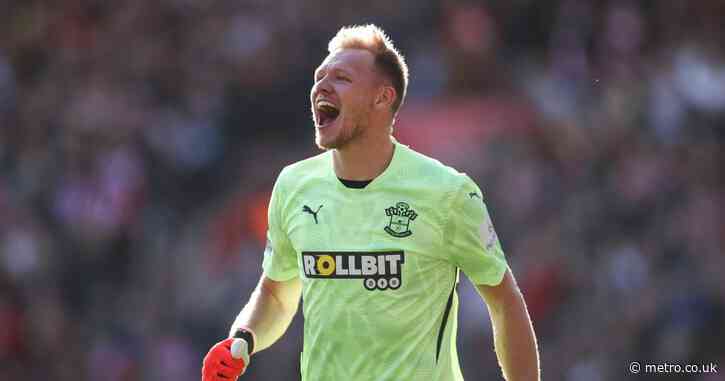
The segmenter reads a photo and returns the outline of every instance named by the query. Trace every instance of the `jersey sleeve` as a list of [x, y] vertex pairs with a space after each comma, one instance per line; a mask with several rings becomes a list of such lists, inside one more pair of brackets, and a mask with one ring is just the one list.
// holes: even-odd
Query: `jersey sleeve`
[[264, 274], [269, 278], [276, 281], [286, 281], [298, 276], [298, 266], [296, 257], [296, 253], [290, 242], [283, 226], [283, 210], [285, 194], [284, 188], [281, 181], [282, 175], [280, 174], [274, 187], [270, 201], [268, 212], [268, 221], [267, 242], [262, 263]]
[[499, 285], [508, 267], [499, 241], [479, 187], [469, 178], [465, 176], [464, 183], [452, 194], [450, 204], [450, 212], [444, 233], [444, 246], [447, 250], [449, 260], [464, 272], [475, 285]]

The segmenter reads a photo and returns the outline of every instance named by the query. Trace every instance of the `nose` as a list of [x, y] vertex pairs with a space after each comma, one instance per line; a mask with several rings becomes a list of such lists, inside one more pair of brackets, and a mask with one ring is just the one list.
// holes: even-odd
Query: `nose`
[[332, 91], [331, 85], [327, 79], [327, 77], [324, 77], [318, 81], [313, 87], [313, 99], [317, 98], [318, 95], [329, 95]]

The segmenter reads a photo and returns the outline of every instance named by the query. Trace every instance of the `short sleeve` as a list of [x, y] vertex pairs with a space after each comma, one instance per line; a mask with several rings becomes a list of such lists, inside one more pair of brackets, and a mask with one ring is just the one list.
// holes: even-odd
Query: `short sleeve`
[[508, 267], [499, 241], [479, 187], [469, 178], [465, 176], [465, 182], [451, 195], [450, 212], [445, 231], [444, 246], [448, 253], [448, 257], [453, 264], [462, 270], [474, 284], [494, 286], [500, 283]]
[[268, 212], [268, 220], [267, 243], [264, 253], [263, 264], [263, 270], [265, 275], [269, 278], [276, 281], [286, 281], [298, 276], [298, 265], [295, 251], [293, 248], [283, 227], [283, 209], [285, 193], [281, 181], [282, 175], [280, 175], [274, 187], [270, 201]]

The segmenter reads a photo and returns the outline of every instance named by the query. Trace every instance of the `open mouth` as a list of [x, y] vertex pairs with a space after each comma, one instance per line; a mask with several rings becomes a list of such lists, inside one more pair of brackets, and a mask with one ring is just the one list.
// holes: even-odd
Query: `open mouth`
[[325, 100], [317, 101], [317, 121], [318, 127], [324, 127], [334, 122], [338, 117], [340, 113], [339, 108], [330, 102]]

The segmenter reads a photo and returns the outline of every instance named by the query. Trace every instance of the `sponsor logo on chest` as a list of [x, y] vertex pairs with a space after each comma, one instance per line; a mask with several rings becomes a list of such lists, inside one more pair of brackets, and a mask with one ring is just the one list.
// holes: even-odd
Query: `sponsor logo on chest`
[[327, 252], [302, 252], [303, 271], [307, 278], [328, 279], [363, 279], [363, 285], [368, 290], [378, 290], [397, 289], [402, 285], [402, 267], [405, 261], [403, 251], [375, 252], [345, 252], [329, 251]]

